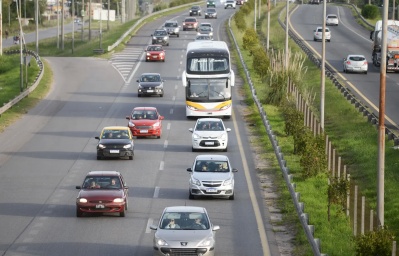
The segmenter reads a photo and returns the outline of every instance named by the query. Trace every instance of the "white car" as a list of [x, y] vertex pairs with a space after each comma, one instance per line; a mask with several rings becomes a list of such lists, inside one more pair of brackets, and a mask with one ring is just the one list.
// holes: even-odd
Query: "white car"
[[368, 70], [368, 62], [364, 55], [348, 55], [347, 57], [343, 59], [343, 72], [346, 73], [353, 72], [357, 72], [367, 74]]
[[229, 128], [225, 128], [223, 121], [219, 118], [199, 118], [196, 123], [194, 127], [189, 129], [192, 134], [192, 151], [194, 152], [201, 149], [212, 150], [220, 150], [227, 151], [228, 141], [228, 133], [232, 130]]
[[327, 26], [332, 25], [338, 26], [339, 23], [338, 16], [334, 14], [328, 14], [326, 18], [326, 24]]
[[222, 197], [227, 198], [230, 200], [234, 200], [234, 174], [238, 170], [231, 167], [228, 157], [224, 155], [198, 155], [196, 158], [192, 167], [186, 170], [191, 173], [189, 181], [189, 199], [195, 199], [195, 196], [216, 197]]
[[153, 241], [153, 256], [176, 255], [192, 255], [215, 256], [215, 231], [219, 230], [221, 226], [213, 225], [205, 208], [193, 206], [174, 206], [165, 208], [157, 225], [150, 225], [150, 229], [155, 231]]
[[[321, 27], [317, 27], [314, 31], [314, 41], [317, 41], [322, 40], [323, 36], [323, 28]], [[329, 28], [326, 28], [325, 31], [325, 37], [326, 41], [330, 42], [331, 38], [331, 33]]]
[[231, 8], [237, 9], [236, 8], [236, 1], [234, 0], [226, 0], [224, 4], [224, 9]]

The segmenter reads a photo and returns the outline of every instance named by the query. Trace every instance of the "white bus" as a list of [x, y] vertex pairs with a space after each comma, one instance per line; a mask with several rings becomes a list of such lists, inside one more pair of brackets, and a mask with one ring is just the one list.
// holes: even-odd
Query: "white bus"
[[217, 116], [219, 117], [230, 118], [232, 113], [232, 88], [235, 82], [235, 76], [234, 72], [231, 68], [230, 53], [227, 44], [223, 41], [197, 41], [188, 43], [186, 55], [186, 68], [182, 75], [182, 83], [185, 88], [186, 102], [186, 114], [187, 118], [196, 117]]

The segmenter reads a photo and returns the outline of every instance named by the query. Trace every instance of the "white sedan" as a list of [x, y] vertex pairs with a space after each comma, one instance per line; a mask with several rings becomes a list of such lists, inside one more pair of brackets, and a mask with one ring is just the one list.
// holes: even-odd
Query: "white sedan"
[[232, 130], [229, 128], [225, 128], [223, 121], [219, 118], [199, 118], [196, 123], [194, 128], [190, 128], [189, 130], [192, 134], [192, 151], [194, 152], [201, 149], [206, 150], [220, 150], [227, 151], [228, 141], [228, 134], [226, 134]]
[[337, 15], [333, 14], [328, 14], [326, 18], [326, 23], [327, 27], [329, 25], [333, 25], [338, 26], [339, 22]]
[[[321, 27], [317, 27], [314, 31], [314, 41], [317, 41], [322, 40], [323, 32], [323, 28]], [[328, 42], [330, 42], [331, 38], [331, 33], [329, 28], [325, 28], [325, 40]]]
[[368, 62], [364, 55], [348, 55], [347, 57], [343, 59], [343, 71], [344, 73], [355, 72], [367, 74], [368, 70]]

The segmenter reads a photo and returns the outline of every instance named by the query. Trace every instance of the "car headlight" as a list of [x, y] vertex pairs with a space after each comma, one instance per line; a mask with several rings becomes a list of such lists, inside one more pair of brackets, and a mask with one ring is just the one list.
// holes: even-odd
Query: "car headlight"
[[162, 89], [163, 87], [163, 85], [162, 84], [155, 87], [157, 89]]
[[201, 136], [195, 133], [193, 133], [193, 139], [200, 139], [201, 137]]
[[124, 202], [123, 198], [116, 198], [112, 201], [115, 203], [123, 203]]
[[227, 104], [229, 105], [224, 106], [221, 108], [220, 109], [220, 110], [224, 110], [230, 108], [231, 106], [231, 104]]
[[153, 39], [156, 40], [157, 39], [154, 35]]
[[88, 202], [87, 199], [83, 198], [79, 198], [76, 200], [80, 203], [87, 203]]
[[167, 36], [166, 36], [162, 39], [167, 40]]
[[197, 35], [200, 35], [202, 33], [198, 32]]
[[126, 144], [128, 145], [124, 145], [123, 148], [127, 149], [132, 147], [132, 145], [130, 144]]
[[198, 186], [201, 186], [201, 182], [197, 179], [193, 177], [191, 179], [191, 183]]
[[185, 22], [183, 22], [183, 26], [185, 26]]
[[226, 133], [222, 133], [219, 137], [219, 139], [224, 140], [228, 139], [227, 138], [227, 134]]
[[213, 32], [210, 32], [209, 35], [212, 36], [213, 36]]
[[160, 238], [155, 238], [155, 242], [157, 246], [168, 246], [168, 243], [164, 240]]
[[100, 144], [99, 143], [98, 148], [102, 149], [106, 148], [106, 146], [102, 144]]
[[131, 127], [135, 127], [135, 124], [133, 122], [129, 121], [128, 126]]
[[160, 125], [160, 123], [158, 122], [155, 123], [151, 126], [155, 127], [159, 127]]
[[231, 185], [233, 181], [233, 179], [231, 178], [226, 180], [225, 180], [223, 184], [223, 185], [228, 186], [226, 185]]
[[150, 56], [151, 56], [151, 53], [146, 52], [148, 53], [145, 55]]
[[138, 86], [139, 89], [142, 89], [143, 87], [140, 83]]
[[208, 247], [212, 245], [214, 243], [214, 239], [211, 237], [209, 237], [205, 239], [198, 244], [198, 246], [204, 247]]

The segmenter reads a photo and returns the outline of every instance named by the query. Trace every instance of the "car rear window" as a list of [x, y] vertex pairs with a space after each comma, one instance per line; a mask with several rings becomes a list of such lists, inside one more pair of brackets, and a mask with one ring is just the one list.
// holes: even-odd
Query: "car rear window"
[[330, 15], [328, 16], [327, 17], [327, 18], [334, 19], [338, 18], [337, 17], [336, 15]]
[[359, 56], [353, 56], [349, 57], [349, 60], [356, 61], [364, 61], [365, 59], [365, 57]]

